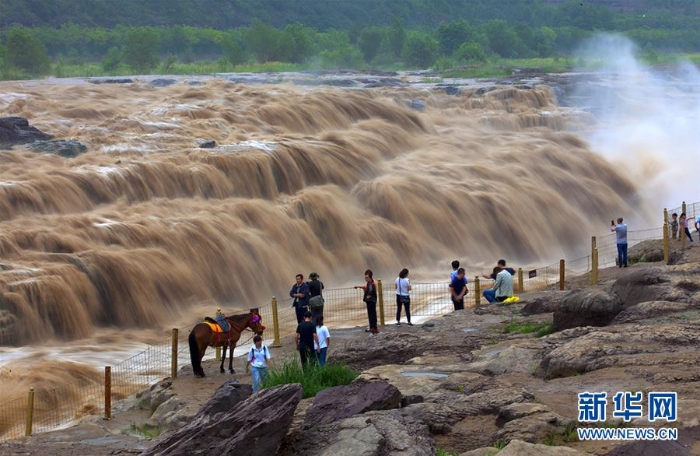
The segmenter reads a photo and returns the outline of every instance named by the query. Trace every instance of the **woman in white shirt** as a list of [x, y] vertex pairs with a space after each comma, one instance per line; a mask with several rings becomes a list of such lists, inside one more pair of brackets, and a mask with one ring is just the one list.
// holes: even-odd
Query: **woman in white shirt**
[[397, 310], [396, 314], [397, 326], [400, 326], [401, 313], [402, 305], [405, 309], [406, 317], [409, 326], [412, 326], [410, 314], [410, 294], [411, 286], [408, 278], [409, 270], [405, 268], [400, 272], [398, 277], [395, 282], [396, 296]]
[[251, 366], [252, 378], [253, 382], [252, 383], [253, 393], [258, 392], [261, 388], [268, 369], [267, 361], [271, 358], [268, 348], [262, 344], [262, 336], [256, 335], [253, 340], [255, 345], [251, 349], [248, 355], [248, 362]]
[[316, 324], [317, 326], [316, 331], [318, 338], [318, 343], [314, 342], [314, 347], [317, 359], [317, 361], [320, 366], [324, 366], [326, 362], [330, 338], [329, 330], [323, 323], [323, 315], [317, 316]]

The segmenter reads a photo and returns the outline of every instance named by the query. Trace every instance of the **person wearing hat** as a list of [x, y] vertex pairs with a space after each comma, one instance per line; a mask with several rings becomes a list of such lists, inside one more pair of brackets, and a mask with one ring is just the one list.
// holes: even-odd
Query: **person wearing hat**
[[[311, 312], [307, 311], [304, 315], [304, 321], [298, 325], [295, 336], [296, 346], [299, 352], [303, 370], [307, 368], [308, 362], [315, 359], [314, 352], [314, 345], [319, 346], [319, 341], [316, 329], [316, 325], [311, 321], [312, 317]], [[316, 351], [320, 354], [320, 348]]]
[[304, 276], [301, 274], [297, 274], [295, 278], [295, 283], [292, 287], [289, 294], [293, 298], [292, 307], [295, 309], [297, 321], [299, 325], [303, 320], [303, 316], [306, 311], [308, 311], [309, 299], [309, 283], [304, 281]]
[[271, 358], [268, 348], [262, 344], [262, 337], [256, 334], [253, 339], [254, 345], [250, 350], [248, 356], [248, 363], [250, 364], [252, 375], [252, 383], [253, 393], [258, 392], [261, 388], [268, 369], [267, 361]]
[[324, 287], [323, 283], [319, 279], [319, 275], [315, 272], [310, 272], [309, 277], [310, 281], [308, 282], [309, 292], [309, 309], [312, 314], [312, 320], [315, 324], [317, 317], [323, 315], [324, 303], [325, 301], [322, 294]]

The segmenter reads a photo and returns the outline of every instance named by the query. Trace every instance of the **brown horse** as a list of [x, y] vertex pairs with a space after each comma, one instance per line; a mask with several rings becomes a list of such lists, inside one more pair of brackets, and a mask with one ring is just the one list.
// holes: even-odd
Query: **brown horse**
[[265, 328], [262, 324], [260, 315], [251, 311], [251, 312], [226, 318], [230, 325], [230, 329], [228, 333], [220, 332], [216, 333], [208, 323], [199, 323], [192, 330], [189, 336], [189, 341], [191, 360], [194, 373], [196, 377], [205, 377], [201, 362], [207, 347], [224, 347], [220, 367], [220, 372], [224, 373], [224, 364], [227, 348], [230, 348], [229, 373], [236, 373], [232, 365], [234, 349], [241, 336], [242, 332], [249, 327], [255, 334], [262, 335]]

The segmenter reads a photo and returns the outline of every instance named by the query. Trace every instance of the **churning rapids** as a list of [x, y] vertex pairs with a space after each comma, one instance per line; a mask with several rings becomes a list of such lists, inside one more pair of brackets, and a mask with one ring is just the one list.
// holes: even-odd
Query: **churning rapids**
[[[60, 356], [60, 351], [106, 354], [117, 363], [132, 346], [163, 338], [168, 327], [187, 327], [217, 307], [244, 308], [261, 305], [273, 295], [285, 296], [296, 272], [318, 271], [330, 288], [359, 280], [368, 266], [380, 277], [393, 278], [402, 267], [411, 268], [414, 280], [441, 278], [453, 258], [465, 259], [471, 275], [501, 256], [528, 265], [582, 254], [589, 238], [618, 213], [643, 219], [646, 211], [631, 179], [589, 148], [576, 132], [595, 128], [591, 114], [559, 107], [549, 87], [463, 87], [460, 94], [448, 95], [443, 88], [409, 83], [405, 86], [355, 89], [287, 85], [245, 85], [213, 77], [194, 87], [182, 79], [170, 87], [155, 87], [143, 81], [128, 85], [46, 81], [0, 83], [0, 108], [4, 114], [27, 117], [34, 126], [59, 138], [74, 138], [88, 145], [89, 153], [70, 159], [29, 152], [20, 147], [0, 152], [0, 293], [1, 326], [12, 329], [14, 348], [2, 348], [0, 375], [4, 384], [0, 402], [25, 391], [28, 384], [61, 383], [76, 375], [90, 376], [90, 356]], [[200, 150], [196, 140], [214, 139], [219, 147]], [[413, 99], [426, 102], [423, 112], [409, 108]]]

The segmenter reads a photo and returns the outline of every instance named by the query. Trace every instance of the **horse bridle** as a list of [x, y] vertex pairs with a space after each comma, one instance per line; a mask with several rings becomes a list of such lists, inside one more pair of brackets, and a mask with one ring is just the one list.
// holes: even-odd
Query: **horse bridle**
[[[241, 328], [239, 329], [237, 325], [231, 321], [229, 320], [231, 327], [241, 334], [245, 331], [246, 328], [250, 328], [252, 331], [253, 329], [250, 325], [251, 321], [249, 320], [247, 324]], [[258, 318], [258, 322], [260, 318], [259, 315], [255, 314], [251, 312], [252, 318], [254, 320], [256, 316]]]

